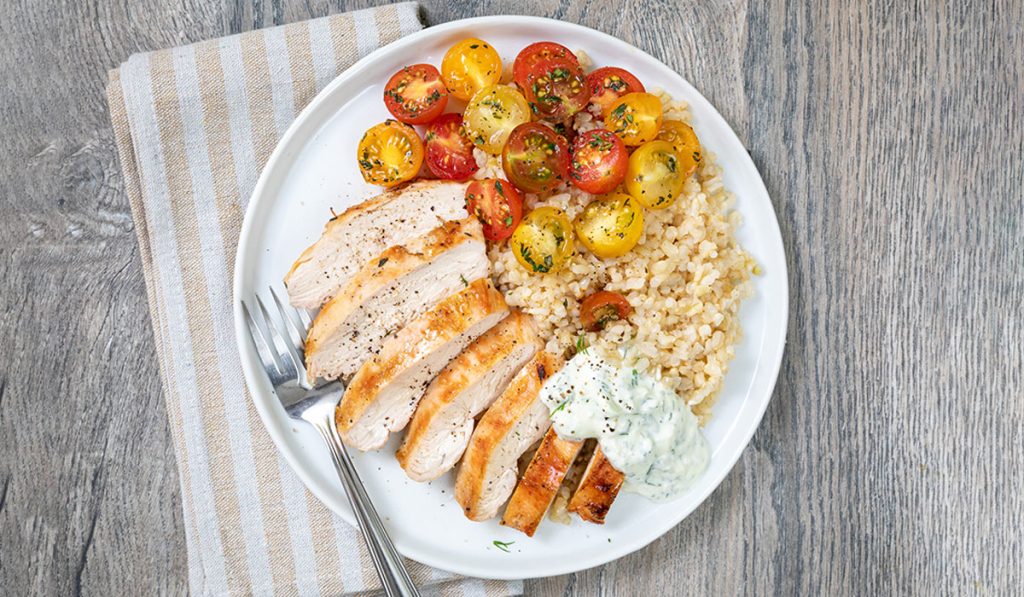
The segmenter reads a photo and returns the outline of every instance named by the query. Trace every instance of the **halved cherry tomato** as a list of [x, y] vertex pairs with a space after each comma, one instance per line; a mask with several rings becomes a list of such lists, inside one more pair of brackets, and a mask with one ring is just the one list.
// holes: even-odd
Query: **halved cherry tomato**
[[604, 112], [605, 126], [619, 136], [627, 146], [636, 146], [656, 138], [662, 122], [662, 107], [661, 100], [655, 95], [642, 92], [626, 94], [608, 106]]
[[388, 120], [369, 128], [358, 144], [357, 159], [361, 174], [366, 182], [388, 187], [407, 181], [415, 177], [420, 170], [424, 154], [423, 143], [415, 130], [410, 126], [394, 120]]
[[613, 133], [604, 129], [595, 129], [579, 135], [573, 144], [570, 169], [570, 179], [579, 189], [594, 194], [607, 193], [615, 189], [625, 177], [628, 160], [627, 150], [621, 139]]
[[590, 94], [583, 71], [576, 61], [565, 58], [550, 58], [534, 63], [530, 68], [526, 77], [526, 85], [524, 93], [534, 113], [540, 118], [555, 122], [564, 122], [588, 105]]
[[565, 139], [550, 128], [542, 124], [530, 122], [519, 125], [510, 134], [503, 151], [503, 167], [508, 178], [519, 188], [525, 191], [537, 193], [550, 190], [566, 178], [569, 165], [569, 150]]
[[644, 225], [643, 209], [631, 196], [620, 193], [613, 193], [596, 198], [588, 203], [577, 216], [574, 222], [575, 230], [582, 244], [595, 255], [602, 258], [620, 257], [637, 245], [643, 231]]
[[524, 91], [527, 87], [527, 76], [534, 64], [552, 58], [561, 58], [570, 60], [578, 66], [578, 61], [575, 55], [566, 47], [558, 43], [545, 41], [532, 43], [519, 52], [513, 64], [513, 79]]
[[485, 238], [493, 242], [500, 242], [510, 237], [522, 219], [523, 200], [518, 190], [510, 182], [497, 179], [485, 179], [472, 182], [467, 188], [466, 193], [467, 210], [481, 221]]
[[618, 293], [609, 291], [599, 291], [587, 297], [582, 303], [580, 309], [580, 317], [582, 326], [590, 331], [596, 331], [604, 328], [610, 322], [628, 318], [633, 310], [627, 299]]
[[681, 121], [664, 120], [657, 139], [669, 142], [675, 150], [679, 158], [679, 168], [686, 178], [695, 171], [701, 162], [701, 148], [699, 140], [692, 127]]
[[646, 92], [645, 88], [635, 76], [626, 70], [616, 67], [602, 67], [592, 72], [587, 75], [587, 84], [591, 93], [590, 101], [600, 106], [602, 112], [620, 97], [629, 93], [640, 92]]
[[686, 179], [692, 172], [684, 172], [680, 165], [680, 159], [670, 142], [659, 140], [655, 140], [643, 144], [632, 153], [628, 160], [627, 173], [625, 179], [626, 191], [645, 207], [651, 209], [660, 209], [670, 206], [682, 192]]
[[427, 127], [425, 138], [425, 153], [427, 167], [433, 175], [441, 179], [454, 180], [465, 180], [477, 171], [478, 167], [473, 154], [473, 145], [468, 138], [462, 128], [462, 115], [455, 113], [441, 115]]
[[515, 230], [510, 241], [510, 246], [517, 261], [531, 273], [548, 273], [556, 271], [565, 266], [575, 253], [575, 244], [572, 226], [566, 214], [562, 210], [549, 206], [543, 206], [532, 210]]
[[493, 155], [499, 155], [513, 129], [523, 123], [531, 120], [530, 109], [525, 99], [514, 86], [492, 85], [477, 92], [467, 105], [464, 115], [464, 129], [472, 142]]
[[423, 124], [431, 121], [443, 113], [448, 101], [448, 92], [437, 69], [430, 64], [417, 64], [405, 67], [393, 75], [386, 84], [384, 92], [384, 100], [387, 108], [396, 119], [408, 124]]
[[441, 65], [442, 78], [449, 92], [454, 96], [465, 101], [470, 100], [475, 93], [481, 89], [498, 83], [502, 73], [502, 64], [500, 56], [495, 49], [481, 39], [469, 38], [456, 43], [446, 52]]

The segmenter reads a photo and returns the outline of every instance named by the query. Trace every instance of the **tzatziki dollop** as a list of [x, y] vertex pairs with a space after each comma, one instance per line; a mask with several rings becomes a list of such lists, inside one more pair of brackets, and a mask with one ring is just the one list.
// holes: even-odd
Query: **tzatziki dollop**
[[541, 387], [540, 397], [551, 411], [552, 424], [559, 436], [568, 439], [596, 438], [609, 461], [625, 475], [623, 490], [640, 494], [654, 500], [665, 500], [676, 496], [691, 486], [707, 468], [710, 456], [707, 442], [700, 432], [697, 419], [680, 397], [653, 377], [633, 370], [621, 369], [605, 361], [591, 349], [576, 355]]

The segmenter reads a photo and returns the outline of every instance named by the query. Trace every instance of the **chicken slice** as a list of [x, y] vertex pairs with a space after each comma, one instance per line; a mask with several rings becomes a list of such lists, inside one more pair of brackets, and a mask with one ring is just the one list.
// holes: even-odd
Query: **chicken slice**
[[502, 295], [486, 277], [471, 283], [467, 288], [447, 298], [400, 330], [396, 335], [385, 342], [379, 353], [360, 367], [350, 382], [335, 412], [335, 422], [340, 434], [347, 444], [364, 451], [377, 449], [385, 444], [390, 433], [402, 429], [407, 423], [430, 381], [466, 346], [508, 315], [508, 308]]
[[616, 497], [624, 481], [624, 474], [614, 468], [604, 455], [599, 444], [585, 470], [581, 482], [569, 501], [568, 510], [577, 514], [584, 520], [598, 524], [603, 524], [607, 513]]
[[501, 524], [519, 530], [532, 537], [554, 499], [562, 482], [584, 443], [583, 441], [571, 441], [560, 438], [552, 427], [547, 432], [514, 491], [503, 516]]
[[284, 279], [291, 303], [298, 308], [315, 309], [337, 294], [365, 263], [391, 246], [400, 245], [437, 227], [444, 221], [464, 219], [468, 216], [465, 207], [465, 183], [432, 180], [413, 183], [402, 188], [385, 192], [350, 208], [327, 223], [321, 237], [301, 254]]
[[541, 385], [561, 364], [561, 359], [542, 350], [513, 379], [509, 386], [480, 419], [463, 457], [456, 480], [455, 496], [467, 518], [478, 521], [494, 517], [513, 491], [518, 477], [517, 460], [528, 448], [543, 437], [551, 424], [548, 407], [538, 398]]
[[307, 339], [306, 354], [309, 375], [328, 379], [351, 376], [366, 360], [379, 351], [386, 337], [445, 298], [465, 288], [468, 283], [487, 276], [490, 268], [480, 223], [475, 217], [447, 223], [402, 246], [393, 247], [376, 256], [359, 271], [338, 295], [326, 304], [314, 320]]
[[488, 408], [508, 385], [512, 378], [541, 347], [541, 342], [529, 316], [515, 310], [504, 320], [471, 344], [432, 381], [414, 414], [403, 443], [396, 456], [409, 477], [418, 481], [434, 480], [453, 467], [462, 455], [473, 431], [475, 417]]

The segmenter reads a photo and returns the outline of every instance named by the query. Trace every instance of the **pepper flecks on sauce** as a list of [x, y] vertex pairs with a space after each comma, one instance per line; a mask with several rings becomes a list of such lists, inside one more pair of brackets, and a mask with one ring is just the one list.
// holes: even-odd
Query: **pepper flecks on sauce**
[[684, 400], [654, 378], [636, 371], [620, 369], [606, 362], [592, 350], [576, 355], [541, 388], [540, 397], [550, 410], [553, 426], [560, 437], [572, 439], [596, 438], [609, 461], [626, 476], [623, 490], [640, 494], [655, 500], [671, 499], [688, 489], [703, 473], [709, 463], [710, 453], [707, 442], [699, 430], [697, 418], [690, 411]]

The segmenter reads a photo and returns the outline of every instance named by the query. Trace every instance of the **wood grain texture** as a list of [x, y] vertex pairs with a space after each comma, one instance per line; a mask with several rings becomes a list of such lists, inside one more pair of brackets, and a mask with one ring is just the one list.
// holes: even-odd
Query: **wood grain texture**
[[[950, 2], [700, 0], [610, 3], [595, 0], [475, 2], [425, 0], [423, 14], [430, 24], [481, 14], [524, 13], [575, 21], [623, 38], [662, 59], [696, 85], [730, 121], [760, 167], [779, 216], [790, 267], [791, 312], [787, 351], [772, 404], [750, 447], [714, 495], [675, 530], [638, 553], [598, 569], [526, 583], [528, 595], [1013, 594], [1024, 585], [1020, 563], [1024, 548], [1024, 52], [1024, 5], [1020, 1]], [[158, 379], [140, 264], [105, 105], [105, 72], [134, 53], [363, 6], [365, 2], [192, 0], [103, 0], [39, 2], [4, 0], [0, 30], [0, 422], [0, 586], [5, 594], [180, 594], [187, 591], [178, 483]]]

